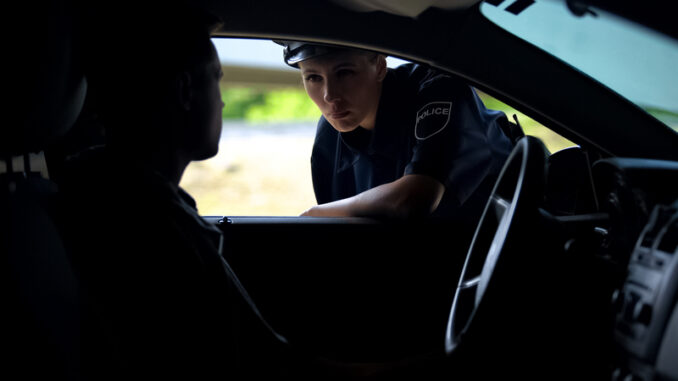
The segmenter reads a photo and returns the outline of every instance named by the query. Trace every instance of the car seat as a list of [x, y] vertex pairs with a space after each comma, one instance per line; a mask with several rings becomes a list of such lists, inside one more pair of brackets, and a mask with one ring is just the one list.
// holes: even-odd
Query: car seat
[[66, 132], [78, 117], [86, 91], [86, 81], [77, 64], [77, 48], [74, 42], [75, 28], [75, 17], [72, 6], [65, 1], [51, 1], [39, 7], [21, 4], [15, 15], [31, 28], [22, 29], [23, 39], [15, 39], [4, 57], [11, 57], [9, 72], [11, 78], [9, 88], [5, 90], [13, 98], [5, 125], [0, 131], [0, 245], [0, 276], [4, 321], [2, 332], [4, 350], [2, 372], [5, 377], [11, 375], [26, 379], [47, 377], [58, 380], [81, 380], [80, 353], [81, 294], [55, 219], [57, 186], [46, 178], [47, 172], [43, 155], [38, 154]]

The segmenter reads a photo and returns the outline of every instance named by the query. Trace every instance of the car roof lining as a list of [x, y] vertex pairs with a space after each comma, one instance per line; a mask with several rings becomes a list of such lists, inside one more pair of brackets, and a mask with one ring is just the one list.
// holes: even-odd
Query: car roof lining
[[449, 10], [465, 9], [481, 1], [482, 0], [419, 0], [415, 1], [407, 0], [331, 0], [336, 4], [353, 11], [362, 12], [381, 11], [401, 16], [405, 16], [415, 18], [427, 9], [433, 7]]

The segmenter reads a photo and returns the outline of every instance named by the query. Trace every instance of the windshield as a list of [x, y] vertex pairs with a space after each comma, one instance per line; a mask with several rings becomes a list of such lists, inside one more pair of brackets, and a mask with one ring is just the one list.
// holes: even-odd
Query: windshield
[[678, 42], [639, 25], [631, 23], [614, 15], [592, 7], [582, 16], [575, 16], [567, 7], [564, 1], [538, 0], [525, 8], [516, 10], [512, 2], [496, 1], [481, 4], [481, 12], [489, 19], [506, 30], [562, 60], [600, 82], [637, 105], [673, 129], [678, 132], [678, 76], [676, 72], [678, 65]]

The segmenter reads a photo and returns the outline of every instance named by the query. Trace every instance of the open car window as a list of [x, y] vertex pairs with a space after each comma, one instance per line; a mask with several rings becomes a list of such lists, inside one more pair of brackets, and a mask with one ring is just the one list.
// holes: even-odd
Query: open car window
[[[310, 159], [317, 121], [321, 114], [304, 90], [299, 71], [283, 63], [281, 46], [267, 40], [212, 38], [221, 60], [224, 75], [220, 83], [222, 96], [225, 106], [223, 110], [223, 130], [218, 154], [212, 159], [190, 163], [180, 183], [195, 199], [201, 215], [256, 216], [297, 216], [316, 203], [312, 185]], [[512, 121], [515, 114], [526, 134], [539, 137], [553, 153], [574, 144], [525, 115], [487, 94], [477, 91], [488, 108], [504, 111]], [[390, 57], [386, 60], [390, 68], [409, 62]]]

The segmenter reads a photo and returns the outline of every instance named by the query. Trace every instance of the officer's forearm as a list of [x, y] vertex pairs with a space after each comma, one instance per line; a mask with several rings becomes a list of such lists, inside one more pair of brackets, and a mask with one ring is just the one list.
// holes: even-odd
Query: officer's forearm
[[422, 175], [407, 175], [395, 181], [373, 188], [356, 196], [353, 204], [355, 215], [372, 216], [381, 216], [397, 218], [410, 218], [427, 216], [436, 209], [444, 193], [444, 186], [431, 177]]
[[395, 181], [376, 187], [352, 197], [325, 204], [319, 205], [308, 210], [302, 215], [311, 216], [352, 216], [375, 217], [410, 218], [428, 215], [436, 209], [444, 193], [444, 186], [436, 180], [430, 177], [421, 175], [407, 175]]

